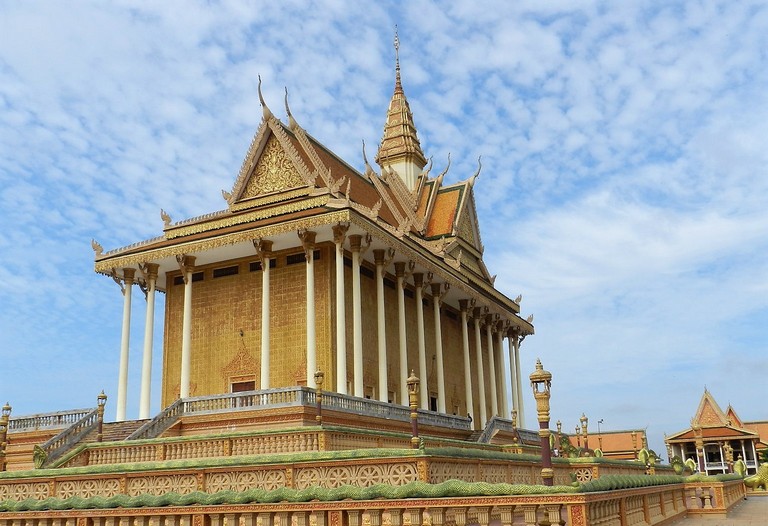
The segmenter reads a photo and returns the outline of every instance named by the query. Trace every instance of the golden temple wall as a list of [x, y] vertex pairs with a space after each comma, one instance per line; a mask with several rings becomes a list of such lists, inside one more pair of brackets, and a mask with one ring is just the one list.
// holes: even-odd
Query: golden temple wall
[[[192, 331], [191, 396], [227, 393], [233, 381], [255, 381], [256, 388], [260, 388], [260, 348], [262, 271], [250, 269], [258, 258], [233, 260], [195, 268], [194, 274], [202, 272], [203, 280], [192, 281]], [[276, 254], [276, 265], [270, 271], [270, 304], [271, 388], [306, 384], [306, 263], [301, 261], [288, 265], [288, 257], [303, 253], [300, 246]], [[325, 371], [325, 389], [336, 390], [335, 340], [335, 269], [334, 244], [322, 243], [316, 248], [315, 273], [316, 343], [318, 367]], [[180, 271], [167, 274], [168, 285], [166, 298], [162, 403], [164, 408], [179, 397], [184, 284], [178, 284]], [[475, 416], [476, 410], [468, 410], [464, 402], [464, 381], [460, 314], [443, 307], [441, 316], [447, 412]], [[361, 273], [364, 379], [366, 397], [378, 398], [377, 324], [375, 269], [366, 261], [367, 270]], [[395, 288], [384, 284], [388, 374], [388, 392], [394, 393], [394, 401], [400, 402], [397, 294]], [[422, 378], [422, 395], [437, 393], [433, 305], [425, 286], [424, 323], [428, 379], [427, 388]], [[352, 270], [345, 265], [345, 290], [347, 379], [350, 394], [354, 372], [353, 345]], [[409, 293], [406, 297], [408, 369], [419, 373], [415, 298]], [[476, 378], [473, 326], [470, 322], [469, 333], [472, 377]], [[237, 266], [238, 274], [214, 277], [214, 270]], [[485, 359], [487, 406], [490, 414], [487, 353], [483, 352]], [[486, 343], [484, 330], [481, 342]], [[387, 276], [394, 283], [394, 276]]]

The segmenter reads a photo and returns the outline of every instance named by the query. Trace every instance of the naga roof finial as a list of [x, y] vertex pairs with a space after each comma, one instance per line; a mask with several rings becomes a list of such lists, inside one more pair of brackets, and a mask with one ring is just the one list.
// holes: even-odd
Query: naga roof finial
[[479, 175], [482, 168], [481, 157], [480, 155], [478, 158], [478, 168], [474, 175], [469, 179], [469, 187], [473, 187], [476, 180]]
[[261, 88], [262, 81], [260, 75], [258, 75], [258, 85], [257, 87], [259, 99], [263, 109], [263, 115], [265, 120], [272, 118], [272, 113], [266, 104], [264, 99]]
[[365, 165], [365, 172], [366, 176], [370, 176], [370, 175], [375, 173], [372, 168], [367, 158], [365, 145], [365, 141], [363, 139], [362, 142], [362, 153]]
[[285, 89], [285, 98], [284, 96], [285, 103], [285, 107], [288, 118], [289, 129], [294, 130], [298, 127], [298, 124], [293, 117], [289, 107], [288, 100], [288, 91], [286, 86]]

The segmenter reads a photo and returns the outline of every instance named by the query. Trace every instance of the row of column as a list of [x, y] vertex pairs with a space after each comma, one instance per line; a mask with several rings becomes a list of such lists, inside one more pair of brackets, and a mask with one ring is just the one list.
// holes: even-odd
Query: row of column
[[[479, 307], [474, 307], [471, 313], [474, 325], [476, 376], [480, 425], [484, 426], [488, 419], [486, 401], [481, 322], [485, 322], [485, 348], [488, 356], [491, 415], [508, 417], [512, 408], [517, 411], [518, 425], [524, 426], [519, 355], [520, 339], [515, 331], [507, 331], [510, 370], [509, 375], [503, 358], [503, 333], [501, 325]], [[397, 283], [398, 312], [400, 403], [408, 403], [407, 382], [408, 375], [406, 326], [404, 294], [407, 276], [412, 276], [415, 292], [419, 376], [427, 396], [420, 396], [422, 409], [429, 409], [430, 402], [428, 381], [423, 304], [424, 287], [429, 284], [433, 303], [438, 412], [447, 413], [440, 309], [443, 297], [448, 290], [448, 283], [426, 283], [424, 273], [412, 272], [414, 265], [403, 262], [394, 262]], [[348, 236], [352, 256], [353, 362], [353, 396], [364, 398], [361, 290], [360, 276], [361, 258], [371, 243], [358, 234], [346, 236], [348, 225], [338, 224], [333, 229], [336, 252], [336, 392], [347, 394], [346, 326], [344, 264], [344, 241]], [[314, 252], [316, 232], [303, 230], [298, 233], [306, 257], [306, 378], [308, 387], [315, 387], [314, 373], [317, 369], [315, 322]], [[271, 241], [259, 239], [252, 241], [262, 267], [261, 328], [261, 366], [260, 389], [270, 388], [270, 262], [273, 257]], [[384, 294], [384, 270], [391, 262], [394, 251], [373, 250], [376, 274], [377, 336], [379, 401], [388, 402], [388, 380]], [[192, 278], [195, 256], [176, 256], [184, 281], [180, 386], [180, 398], [187, 398], [190, 394], [192, 305]], [[141, 266], [146, 288], [147, 307], [140, 407], [140, 418], [149, 418], [149, 410], [155, 289], [158, 264], [148, 263]], [[125, 267], [123, 274], [124, 307], [117, 403], [117, 422], [125, 419], [126, 408], [131, 299], [131, 289], [135, 279], [135, 269]], [[470, 300], [460, 300], [466, 404], [470, 413], [474, 406], [469, 350], [468, 323]], [[506, 387], [511, 384], [511, 408]]]
[[124, 297], [121, 336], [121, 342], [116, 409], [116, 421], [126, 420], [127, 390], [131, 314], [132, 286], [137, 283], [144, 291], [147, 306], [146, 311], [143, 349], [139, 414], [140, 419], [149, 418], [150, 414], [152, 357], [153, 347], [155, 296], [159, 265], [154, 263], [146, 263], [139, 266], [140, 279], [136, 279], [136, 268], [122, 268], [123, 276], [122, 284], [116, 275], [112, 276], [121, 287], [121, 291]]

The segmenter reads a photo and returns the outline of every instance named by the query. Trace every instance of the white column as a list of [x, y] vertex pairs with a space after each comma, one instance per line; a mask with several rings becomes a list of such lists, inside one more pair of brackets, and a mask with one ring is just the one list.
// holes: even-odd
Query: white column
[[[474, 411], [473, 404], [473, 397], [471, 377], [471, 372], [470, 355], [467, 322], [468, 324], [467, 315], [469, 300], [463, 299], [459, 301], [461, 316], [462, 342], [464, 373], [465, 392], [466, 408], [468, 416], [472, 416]], [[476, 413], [473, 418], [478, 418]]]
[[314, 374], [317, 370], [315, 308], [314, 260], [313, 256], [316, 234], [316, 232], [303, 230], [298, 232], [300, 238], [305, 252], [306, 264], [306, 385], [311, 388], [316, 387]]
[[483, 361], [482, 356], [482, 346], [480, 324], [481, 309], [476, 306], [473, 312], [473, 317], [475, 333], [475, 344], [477, 367], [477, 378], [479, 401], [479, 418], [480, 428], [484, 428], [487, 422], [487, 416], [485, 390], [485, 378]]
[[336, 277], [336, 391], [341, 394], [347, 394], [347, 368], [346, 337], [345, 291], [344, 268], [344, 254], [343, 245], [348, 228], [348, 224], [337, 224], [333, 228], [336, 251], [336, 261], [335, 265]]
[[435, 344], [436, 366], [438, 405], [438, 412], [442, 413], [446, 413], [445, 381], [444, 376], [443, 357], [442, 334], [441, 325], [440, 308], [442, 293], [442, 284], [432, 283], [431, 287], [432, 291], [435, 332]]
[[426, 360], [423, 308], [423, 273], [413, 273], [415, 288], [415, 297], [417, 325], [417, 332], [419, 367], [420, 389], [421, 393], [420, 398], [421, 408], [429, 410], [429, 390]]
[[122, 322], [121, 345], [118, 384], [116, 416], [116, 421], [124, 421], [126, 417], [127, 385], [128, 377], [129, 348], [132, 286], [134, 281], [135, 269], [131, 268], [123, 268], [123, 277], [124, 285], [122, 289], [124, 300]]
[[491, 404], [491, 416], [498, 416], [498, 397], [496, 381], [496, 375], [495, 356], [493, 343], [492, 330], [493, 320], [491, 315], [486, 316], [486, 344], [489, 362], [489, 376]]
[[259, 240], [253, 242], [260, 260], [262, 271], [261, 319], [261, 362], [260, 389], [266, 389], [270, 388], [270, 379], [271, 367], [270, 360], [271, 354], [270, 341], [270, 255], [272, 248], [273, 242], [266, 240]]
[[139, 414], [139, 419], [148, 419], [150, 415], [151, 387], [152, 353], [153, 349], [154, 321], [156, 283], [158, 275], [159, 264], [153, 263], [146, 263], [143, 268], [147, 285], [146, 296], [147, 308], [146, 313], [142, 368]]
[[405, 262], [395, 262], [395, 269], [397, 280], [398, 310], [399, 351], [399, 358], [400, 404], [407, 406], [409, 402], [407, 383], [408, 374], [407, 351], [406, 323], [405, 314], [405, 300], [404, 296], [405, 280]]
[[180, 398], [188, 398], [190, 394], [191, 358], [191, 336], [192, 314], [192, 278], [195, 260], [195, 256], [176, 256], [180, 264], [185, 283], [184, 294], [183, 320], [182, 327], [182, 346], [180, 388]]
[[516, 373], [517, 406], [517, 415], [518, 427], [525, 429], [525, 419], [524, 404], [522, 392], [521, 368], [519, 350], [521, 340], [518, 333], [516, 333], [513, 340], [514, 346], [514, 354]]
[[[508, 354], [510, 369], [510, 380], [511, 402], [511, 406], [510, 411], [514, 410], [517, 411], [519, 403], [518, 400], [518, 392], [517, 388], [518, 382], [517, 378], [516, 365], [513, 340], [514, 338], [514, 334], [511, 330], [507, 332]], [[511, 416], [511, 414], [507, 416]]]
[[353, 298], [353, 392], [356, 397], [364, 397], [364, 379], [363, 362], [362, 339], [362, 318], [360, 270], [360, 256], [362, 240], [362, 235], [349, 235], [352, 257], [352, 274]]
[[383, 402], [388, 402], [388, 388], [386, 344], [386, 336], [384, 296], [384, 276], [385, 250], [378, 249], [373, 251], [376, 268], [377, 310], [377, 333], [378, 355], [378, 388], [379, 400]]
[[497, 368], [500, 372], [501, 405], [500, 412], [501, 416], [506, 419], [510, 419], [511, 415], [511, 411], [509, 405], [508, 391], [509, 387], [509, 376], [506, 361], [504, 360], [503, 333], [500, 326], [499, 329], [496, 333], [497, 338], [496, 345], [496, 350], [498, 359], [497, 364]]

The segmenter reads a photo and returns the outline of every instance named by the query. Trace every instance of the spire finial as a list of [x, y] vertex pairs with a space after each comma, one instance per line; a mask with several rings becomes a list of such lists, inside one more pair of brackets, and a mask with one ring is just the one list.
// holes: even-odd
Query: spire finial
[[400, 74], [399, 53], [400, 42], [399, 41], [397, 24], [395, 26], [394, 46], [396, 55], [396, 76], [395, 91], [402, 91], [401, 78]]

